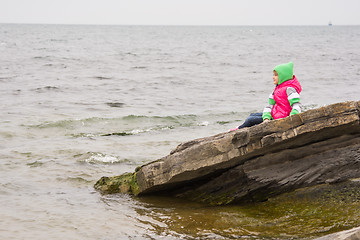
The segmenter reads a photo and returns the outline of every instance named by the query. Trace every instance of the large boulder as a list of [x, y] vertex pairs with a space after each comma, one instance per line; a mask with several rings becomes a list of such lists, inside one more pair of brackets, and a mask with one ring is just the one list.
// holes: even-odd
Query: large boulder
[[120, 192], [126, 192], [138, 195], [164, 192], [168, 194], [193, 200], [219, 205], [242, 201], [262, 201], [272, 196], [299, 188], [326, 183], [330, 184], [360, 177], [360, 126], [359, 122], [360, 102], [353, 101], [334, 104], [311, 110], [282, 119], [266, 122], [252, 127], [195, 140], [181, 144], [167, 156], [137, 168], [134, 173], [115, 177], [103, 177], [95, 184], [95, 188], [105, 193]]

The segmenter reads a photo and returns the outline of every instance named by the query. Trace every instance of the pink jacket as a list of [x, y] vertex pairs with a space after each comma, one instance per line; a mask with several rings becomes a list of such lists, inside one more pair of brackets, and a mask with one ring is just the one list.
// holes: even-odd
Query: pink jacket
[[275, 102], [276, 102], [274, 106], [271, 111], [271, 114], [274, 119], [284, 118], [290, 115], [292, 108], [290, 105], [286, 91], [287, 87], [292, 87], [296, 90], [299, 95], [302, 89], [300, 84], [294, 74], [293, 79], [289, 80], [286, 81], [281, 84], [276, 86], [273, 95]]

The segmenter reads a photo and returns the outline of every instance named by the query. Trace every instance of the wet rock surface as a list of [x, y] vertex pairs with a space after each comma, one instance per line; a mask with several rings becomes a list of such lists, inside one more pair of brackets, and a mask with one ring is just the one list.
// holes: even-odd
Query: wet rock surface
[[359, 227], [348, 230], [344, 231], [343, 231], [325, 236], [320, 238], [315, 239], [317, 240], [356, 240], [360, 239], [360, 227]]

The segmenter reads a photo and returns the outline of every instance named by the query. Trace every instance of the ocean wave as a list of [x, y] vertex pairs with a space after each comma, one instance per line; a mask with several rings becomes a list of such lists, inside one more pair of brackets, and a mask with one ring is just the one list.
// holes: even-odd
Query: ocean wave
[[59, 120], [61, 121], [50, 122], [46, 122], [36, 125], [32, 125], [28, 127], [35, 128], [43, 129], [48, 128], [57, 128], [72, 129], [76, 128], [77, 125], [84, 125], [84, 124], [83, 120]]
[[52, 58], [52, 56], [48, 55], [44, 56], [34, 56], [33, 59], [41, 59], [48, 60]]
[[58, 87], [54, 86], [46, 86], [44, 87], [39, 87], [35, 89], [31, 89], [34, 91], [41, 93], [49, 91], [60, 91], [62, 90]]
[[93, 78], [99, 80], [110, 80], [114, 78], [112, 77], [98, 76], [94, 76]]
[[[187, 115], [161, 116], [129, 115], [118, 118], [102, 118], [96, 117], [83, 119], [67, 120], [63, 120], [52, 122], [46, 122], [36, 125], [28, 126], [31, 128], [40, 129], [44, 130], [53, 128], [62, 130], [67, 135], [76, 138], [88, 138], [93, 139], [97, 137], [120, 136], [128, 136], [152, 132], [168, 131], [173, 129], [182, 128], [189, 128], [206, 127], [214, 125], [224, 125], [239, 121], [239, 115], [238, 113], [230, 112], [232, 113], [220, 114], [212, 114], [200, 116], [191, 114]], [[243, 116], [246, 114], [239, 114]]]
[[108, 102], [105, 104], [111, 107], [120, 108], [124, 107], [125, 103], [117, 102]]
[[309, 104], [307, 105], [303, 105], [302, 107], [302, 111], [305, 111], [317, 108], [318, 106], [319, 108], [318, 104]]
[[55, 39], [53, 38], [48, 41], [53, 42], [68, 42], [68, 40], [66, 39]]
[[14, 137], [14, 134], [9, 132], [5, 132], [1, 131], [0, 134], [0, 136], [1, 138], [10, 139]]
[[76, 155], [74, 156], [77, 160], [79, 162], [93, 164], [116, 164], [130, 162], [128, 163], [132, 162], [130, 160], [121, 158], [117, 156], [114, 156], [98, 152], [86, 152], [88, 153]]
[[134, 135], [132, 133], [124, 132], [119, 132], [117, 133], [113, 133], [103, 134], [100, 136], [115, 136], [113, 135], [118, 136], [123, 136]]
[[174, 129], [176, 127], [170, 126], [159, 126], [155, 127], [141, 129], [140, 128], [129, 130], [130, 131], [118, 132], [102, 134], [99, 136], [128, 136], [135, 135], [143, 133], [152, 132], [162, 131]]
[[[25, 127], [36, 129], [40, 129], [45, 132], [50, 131], [52, 135], [53, 133], [60, 134], [74, 138], [87, 138], [93, 140], [100, 137], [130, 137], [136, 135], [168, 131], [182, 128], [186, 129], [207, 128], [207, 127], [223, 129], [227, 125], [232, 126], [236, 126], [246, 119], [251, 112], [226, 112], [224, 113], [211, 113], [203, 115], [197, 115], [191, 114], [183, 115], [161, 116], [133, 115], [129, 115], [117, 118], [106, 118], [96, 117], [81, 119], [69, 119], [52, 122], [45, 122], [35, 125], [25, 125]], [[302, 106], [304, 111], [315, 108], [316, 104]], [[110, 103], [116, 105], [117, 103]]]
[[7, 82], [7, 81], [15, 79], [15, 78], [19, 76], [15, 75], [11, 76], [4, 76], [3, 72], [2, 75], [0, 78], [0, 82]]
[[134, 69], [146, 69], [149, 67], [143, 66], [135, 66], [130, 68]]
[[62, 178], [57, 178], [58, 181], [62, 181], [69, 182], [76, 184], [81, 184], [88, 185], [92, 183], [94, 181], [81, 177], [76, 176], [72, 177]]
[[33, 162], [27, 163], [26, 165], [33, 168], [34, 167], [40, 167], [44, 165], [44, 162], [39, 161], [35, 161]]

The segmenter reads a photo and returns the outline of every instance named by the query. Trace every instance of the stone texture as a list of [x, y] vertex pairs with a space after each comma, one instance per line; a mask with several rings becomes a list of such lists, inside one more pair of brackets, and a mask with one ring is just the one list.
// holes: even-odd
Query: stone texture
[[242, 201], [262, 201], [272, 196], [302, 187], [325, 183], [336, 183], [347, 179], [360, 177], [360, 141], [359, 108], [360, 102], [343, 102], [307, 111], [300, 114], [281, 119], [263, 123], [252, 127], [191, 141], [181, 144], [167, 156], [138, 168], [132, 176], [132, 187], [122, 186], [128, 182], [123, 180], [121, 184], [113, 184], [121, 178], [106, 180], [112, 183], [111, 191], [107, 190], [106, 181], [100, 180], [95, 187], [104, 192], [122, 191], [141, 195], [163, 191], [176, 196], [218, 205]]
[[328, 235], [323, 237], [318, 238], [315, 240], [359, 240], [360, 238], [360, 227], [358, 227], [349, 230], [340, 232], [333, 234]]

